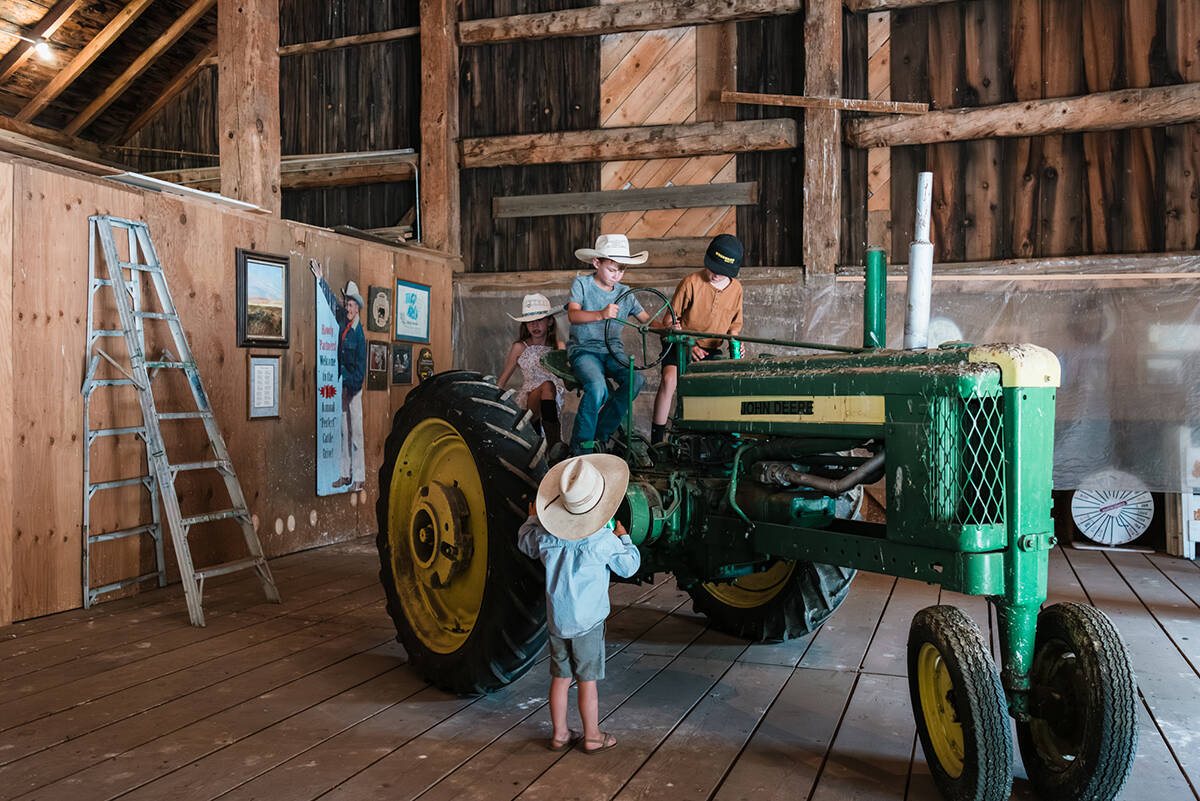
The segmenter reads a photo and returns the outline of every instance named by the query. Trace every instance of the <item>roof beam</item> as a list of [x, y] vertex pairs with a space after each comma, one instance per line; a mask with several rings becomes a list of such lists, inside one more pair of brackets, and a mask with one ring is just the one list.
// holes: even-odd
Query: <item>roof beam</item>
[[848, 144], [861, 148], [888, 147], [1006, 137], [1021, 137], [1153, 127], [1200, 121], [1200, 82], [1159, 87], [1117, 90], [1067, 98], [1029, 100], [975, 108], [928, 112], [918, 117], [892, 116], [858, 119], [845, 124], [845, 138]]
[[[83, 4], [83, 0], [59, 0], [27, 32], [26, 37], [35, 41], [39, 39], [46, 40]], [[33, 51], [34, 43], [21, 39], [0, 60], [0, 83], [5, 81], [14, 74], [29, 57]]]
[[138, 56], [121, 75], [117, 78], [64, 128], [65, 132], [72, 135], [76, 134], [87, 126], [113, 102], [167, 50], [194, 26], [197, 21], [215, 5], [216, 0], [195, 0], [178, 19]]
[[776, 119], [647, 126], [463, 139], [460, 143], [463, 168], [515, 165], [649, 159], [788, 149], [796, 147], [798, 141], [796, 120]]
[[38, 94], [15, 115], [16, 119], [29, 123], [83, 73], [146, 9], [155, 0], [131, 0], [62, 70], [61, 69]]
[[[284, 156], [280, 161], [281, 186], [284, 190], [332, 186], [401, 182], [413, 179], [418, 156], [411, 149], [369, 152]], [[197, 189], [220, 192], [220, 166], [169, 171], [150, 172], [148, 176]]]
[[662, 0], [633, 0], [627, 2], [539, 13], [465, 21], [458, 23], [459, 38], [462, 45], [479, 45], [506, 41], [600, 35], [631, 31], [641, 31], [749, 19], [760, 17], [796, 13], [803, 8], [802, 0]]
[[10, 117], [0, 115], [0, 130], [10, 132], [64, 151], [69, 151], [81, 158], [98, 162], [106, 162], [118, 165], [122, 164], [124, 159], [120, 151], [66, 134], [62, 132], [20, 121]]
[[214, 66], [217, 50], [217, 42], [215, 38], [202, 49], [176, 76], [164, 89], [157, 99], [143, 111], [122, 131], [109, 140], [110, 144], [117, 142], [126, 143], [172, 100], [184, 90], [201, 70], [209, 66]]

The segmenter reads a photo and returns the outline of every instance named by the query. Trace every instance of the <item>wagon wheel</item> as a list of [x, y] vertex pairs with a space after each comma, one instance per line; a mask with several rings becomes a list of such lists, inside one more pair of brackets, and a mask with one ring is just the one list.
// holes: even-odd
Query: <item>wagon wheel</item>
[[932, 606], [919, 611], [911, 623], [907, 649], [910, 695], [922, 747], [936, 785], [947, 801], [1004, 801], [1010, 797], [1012, 781], [1012, 744], [1006, 700], [994, 662], [977, 626], [961, 610], [951, 606]]
[[1030, 721], [1017, 724], [1018, 744], [1031, 782], [1041, 798], [1059, 801], [1109, 801], [1119, 795], [1131, 771], [1137, 745], [1136, 686], [1127, 649], [1110, 620], [1099, 610], [1082, 604], [1064, 603], [1045, 607], [1039, 614], [1031, 674]]
[[[646, 323], [633, 323], [624, 319], [613, 318], [605, 320], [605, 343], [611, 356], [624, 368], [629, 368], [631, 361], [635, 370], [643, 371], [662, 363], [670, 349], [666, 347], [660, 347], [656, 356], [652, 358], [647, 338], [651, 334], [658, 334], [651, 326], [667, 311], [670, 315], [671, 326], [678, 320], [669, 300], [660, 290], [649, 287], [629, 288], [616, 299], [615, 304], [619, 306], [622, 300], [631, 295], [646, 294], [661, 300], [663, 305], [656, 311]], [[631, 356], [614, 349], [612, 344], [615, 328], [614, 324], [623, 325], [634, 329], [640, 336], [640, 350], [641, 358], [639, 362], [636, 353]]]

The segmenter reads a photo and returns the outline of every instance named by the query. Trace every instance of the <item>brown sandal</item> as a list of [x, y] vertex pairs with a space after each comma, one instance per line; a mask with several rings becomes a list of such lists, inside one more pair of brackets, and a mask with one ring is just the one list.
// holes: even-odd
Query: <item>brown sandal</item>
[[556, 752], [564, 751], [579, 742], [583, 737], [582, 733], [570, 729], [567, 741], [556, 740], [552, 738], [547, 745], [548, 750]]
[[[579, 748], [586, 754], [593, 754], [611, 749], [619, 743], [614, 736], [606, 732], [601, 732], [602, 736], [599, 740], [587, 739], [583, 739], [583, 745]], [[600, 743], [599, 747], [589, 748], [586, 746], [597, 743]]]

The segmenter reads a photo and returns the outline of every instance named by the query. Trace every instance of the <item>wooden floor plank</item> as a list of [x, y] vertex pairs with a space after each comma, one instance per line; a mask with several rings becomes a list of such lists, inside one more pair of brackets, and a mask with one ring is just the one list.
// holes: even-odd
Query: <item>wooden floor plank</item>
[[808, 798], [826, 757], [836, 729], [841, 719], [856, 677], [854, 672], [800, 668], [794, 671], [715, 795], [713, 801], [791, 801], [798, 798]]
[[665, 797], [684, 799], [708, 798], [720, 783], [793, 671], [786, 667], [737, 661], [638, 771], [616, 797], [617, 801], [648, 801]]
[[863, 662], [863, 670], [867, 672], [902, 676], [906, 675], [907, 646], [908, 634], [913, 616], [921, 609], [938, 603], [939, 592], [937, 586], [901, 577], [896, 582], [879, 624], [878, 631], [872, 641]]
[[[0, 767], [0, 798], [10, 798], [45, 786], [109, 758], [165, 735], [316, 671], [360, 651], [375, 647], [391, 638], [391, 632], [380, 629], [358, 629], [343, 633], [321, 624], [289, 641], [303, 641], [303, 646], [294, 653], [238, 675], [221, 683], [190, 694], [66, 741], [60, 742], [63, 729], [81, 724], [68, 716], [62, 727], [55, 727], [48, 738], [60, 743], [35, 754]], [[313, 637], [314, 633], [325, 634], [324, 639]]]
[[[378, 600], [381, 593], [376, 582], [364, 583], [367, 579], [359, 578], [352, 581], [344, 580], [292, 593], [286, 607], [277, 607], [282, 616], [267, 618], [252, 612], [232, 614], [212, 621], [204, 628], [186, 627], [128, 645], [122, 645], [42, 671], [0, 683], [0, 730], [149, 680], [273, 637], [347, 612]], [[30, 712], [39, 711], [43, 714], [30, 717]], [[205, 659], [195, 656], [201, 650]]]
[[[40, 789], [37, 795], [47, 798], [70, 798], [79, 801], [105, 801], [155, 778], [219, 751], [228, 744], [250, 739], [258, 732], [311, 709], [315, 705], [394, 669], [403, 661], [403, 650], [394, 642], [389, 642], [378, 629], [361, 631], [359, 638], [345, 640], [347, 656], [260, 695], [149, 741]], [[356, 650], [373, 642], [378, 644], [366, 651]], [[246, 752], [234, 757], [244, 761]], [[225, 764], [234, 767], [238, 764], [226, 760]]]
[[915, 727], [909, 702], [907, 679], [897, 676], [861, 674], [835, 738], [815, 793], [811, 797], [812, 801], [842, 801], [847, 798], [863, 801], [903, 800], [909, 770]]
[[1195, 721], [1200, 720], [1200, 679], [1138, 598], [1128, 587], [1103, 553], [1096, 551], [1070, 551], [1067, 555], [1082, 585], [1096, 606], [1106, 613], [1116, 626], [1130, 649], [1139, 690], [1150, 712], [1182, 767], [1186, 777], [1193, 786], [1200, 780], [1200, 739], [1194, 735]]
[[1200, 665], [1200, 609], [1144, 555], [1130, 552], [1115, 552], [1108, 555], [1110, 561], [1171, 639], [1174, 645], [1190, 663], [1195, 672]]
[[1163, 554], [1153, 554], [1148, 557], [1154, 565], [1184, 593], [1196, 604], [1200, 607], [1200, 567], [1194, 562], [1184, 559]]
[[878, 574], [859, 572], [854, 579], [847, 597], [821, 628], [799, 664], [807, 668], [838, 670], [858, 670], [875, 631], [896, 579]]

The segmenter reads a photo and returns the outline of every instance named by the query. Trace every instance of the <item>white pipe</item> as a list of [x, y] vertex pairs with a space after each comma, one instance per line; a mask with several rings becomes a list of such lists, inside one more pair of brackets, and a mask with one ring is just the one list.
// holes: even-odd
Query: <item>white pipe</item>
[[904, 349], [925, 349], [928, 344], [933, 258], [933, 245], [930, 240], [932, 184], [932, 172], [920, 172], [918, 178], [915, 233], [915, 240], [911, 242], [908, 263], [907, 304], [904, 333]]

